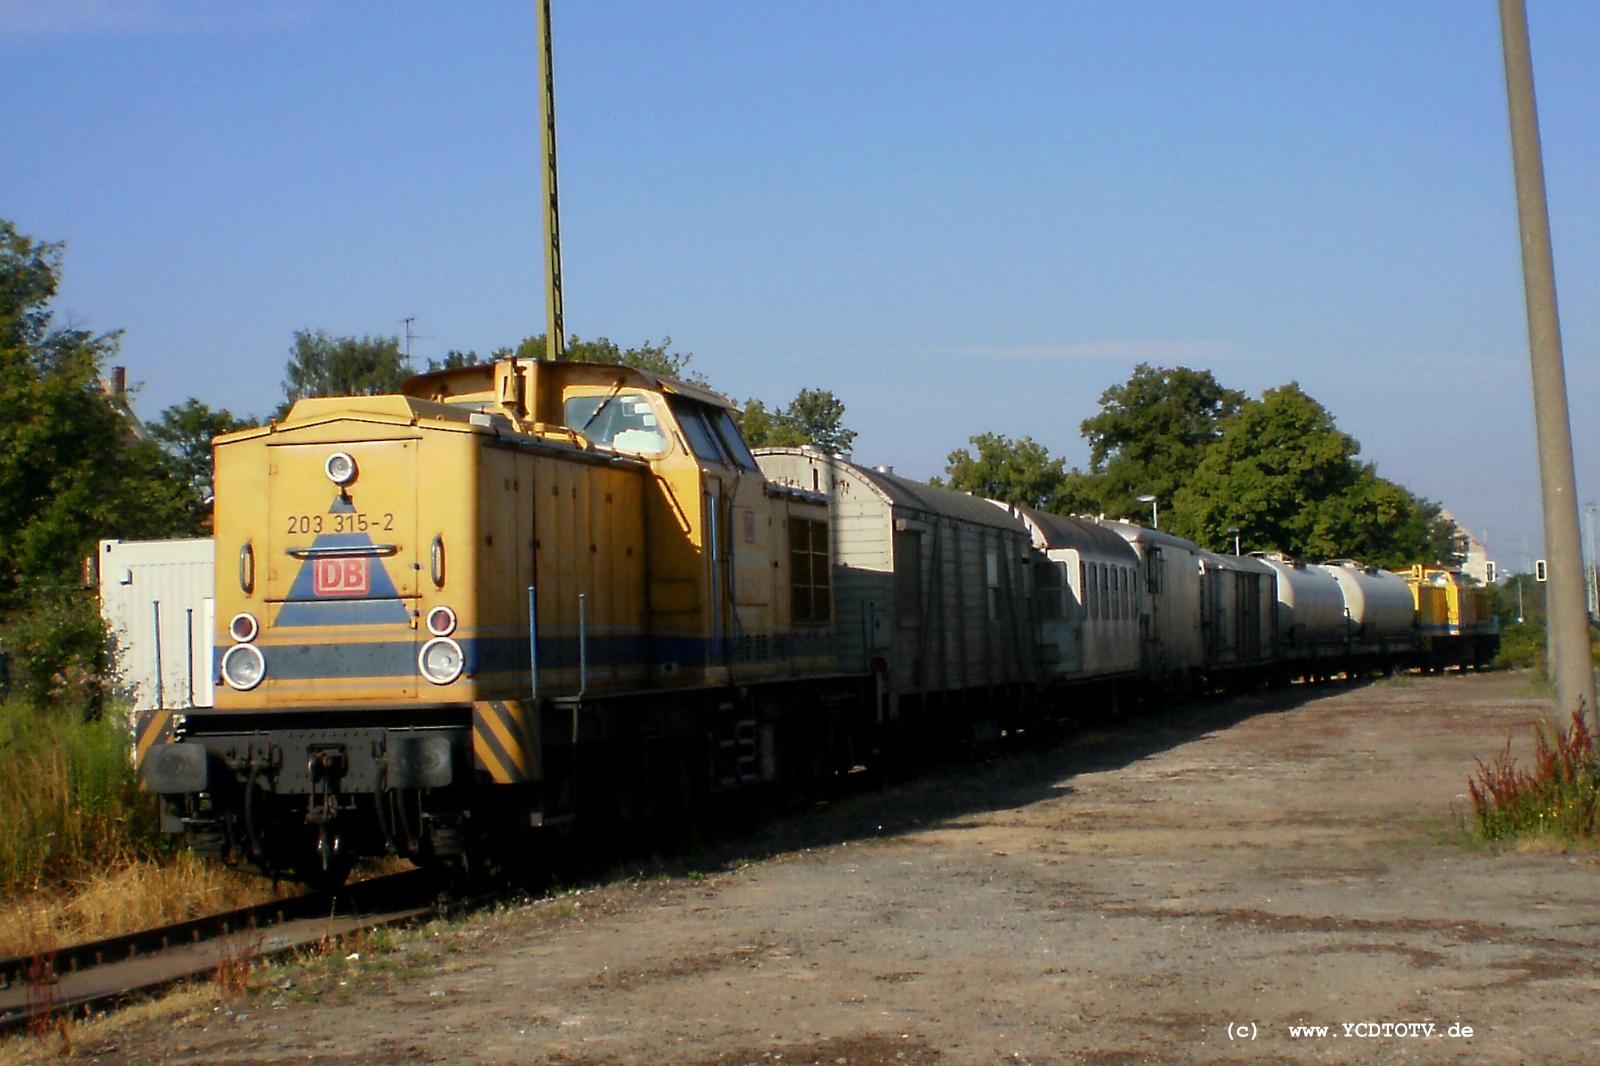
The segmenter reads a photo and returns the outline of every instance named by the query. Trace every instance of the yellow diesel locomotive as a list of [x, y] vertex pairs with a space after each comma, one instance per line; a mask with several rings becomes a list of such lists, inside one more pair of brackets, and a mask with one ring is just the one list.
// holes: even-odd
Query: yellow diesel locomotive
[[312, 880], [339, 877], [354, 858], [390, 851], [431, 863], [493, 852], [498, 841], [526, 849], [528, 827], [676, 809], [709, 792], [846, 768], [875, 738], [869, 678], [838, 671], [833, 650], [829, 510], [820, 494], [767, 482], [740, 435], [727, 400], [707, 390], [621, 366], [519, 359], [418, 375], [397, 395], [299, 400], [283, 422], [216, 440], [216, 707], [151, 717], [140, 732], [141, 780], [162, 799], [164, 829], [184, 832], [198, 852]]

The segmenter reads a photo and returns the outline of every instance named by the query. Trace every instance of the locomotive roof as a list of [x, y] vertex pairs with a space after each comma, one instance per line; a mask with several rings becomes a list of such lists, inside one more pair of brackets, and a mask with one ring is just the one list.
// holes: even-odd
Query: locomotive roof
[[[735, 405], [728, 398], [705, 387], [621, 364], [591, 363], [573, 360], [565, 360], [553, 365], [567, 367], [619, 372], [634, 384], [665, 393], [679, 395], [717, 406], [731, 408]], [[403, 383], [400, 390], [403, 394], [423, 397], [444, 391], [445, 382], [457, 381], [468, 382], [484, 388], [492, 388], [494, 360], [460, 368], [447, 368], [414, 375]], [[546, 361], [531, 359], [517, 359], [522, 364]]]
[[1000, 507], [1021, 515], [1036, 527], [1047, 549], [1078, 549], [1092, 547], [1102, 552], [1131, 557], [1137, 556], [1124, 538], [1092, 521], [1074, 516], [1065, 516], [1026, 506], [990, 501]]

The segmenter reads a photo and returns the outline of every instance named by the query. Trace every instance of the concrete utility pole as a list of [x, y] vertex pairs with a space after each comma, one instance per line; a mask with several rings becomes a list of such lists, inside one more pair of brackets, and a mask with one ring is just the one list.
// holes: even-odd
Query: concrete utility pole
[[1530, 347], [1530, 359], [1540, 467], [1546, 552], [1550, 564], [1547, 591], [1547, 636], [1560, 718], [1581, 707], [1591, 713], [1600, 729], [1600, 709], [1596, 709], [1594, 674], [1590, 657], [1582, 555], [1569, 418], [1546, 199], [1525, 4], [1522, 0], [1499, 0]]

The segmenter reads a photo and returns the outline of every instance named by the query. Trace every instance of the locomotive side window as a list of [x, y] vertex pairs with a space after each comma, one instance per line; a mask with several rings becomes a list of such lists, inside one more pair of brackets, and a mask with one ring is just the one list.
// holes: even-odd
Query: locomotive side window
[[695, 455], [704, 461], [721, 465], [734, 465], [723, 450], [711, 426], [707, 420], [702, 405], [673, 395], [668, 401], [672, 412], [676, 416]]
[[612, 446], [618, 450], [646, 454], [657, 454], [667, 449], [667, 439], [647, 395], [634, 389], [609, 393], [570, 397], [564, 402], [563, 417], [565, 425], [577, 431], [593, 443]]
[[760, 469], [727, 408], [715, 408], [710, 410], [711, 422], [724, 448], [738, 466], [745, 470], [754, 471]]
[[830, 619], [830, 585], [831, 567], [828, 545], [828, 528], [825, 522], [792, 517], [789, 521], [790, 555], [790, 573], [792, 618], [795, 623], [827, 623]]

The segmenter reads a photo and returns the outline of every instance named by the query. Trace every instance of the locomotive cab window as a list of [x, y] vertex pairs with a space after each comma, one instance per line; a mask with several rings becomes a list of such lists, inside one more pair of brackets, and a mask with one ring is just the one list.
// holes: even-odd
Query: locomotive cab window
[[593, 443], [612, 447], [618, 450], [642, 454], [658, 454], [666, 450], [668, 443], [649, 395], [634, 389], [568, 397], [564, 403], [563, 418], [566, 426], [577, 431]]

